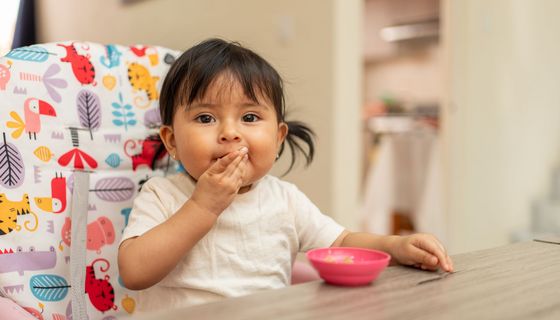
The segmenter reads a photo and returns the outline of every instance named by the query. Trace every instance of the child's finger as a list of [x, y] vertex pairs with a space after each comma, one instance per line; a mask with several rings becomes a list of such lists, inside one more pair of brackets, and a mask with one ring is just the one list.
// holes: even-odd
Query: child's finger
[[444, 249], [441, 250], [444, 252], [445, 259], [441, 262], [445, 262], [441, 264], [442, 268], [444, 268], [445, 271], [449, 272], [453, 272], [454, 270], [454, 266], [451, 258], [443, 246], [440, 242], [438, 242], [439, 246]]
[[231, 152], [216, 161], [209, 169], [211, 173], [220, 173], [225, 172], [230, 165], [241, 155], [246, 154], [248, 150], [245, 146], [239, 149], [239, 150]]
[[443, 253], [446, 253], [446, 250], [442, 243], [434, 237], [435, 238], [435, 242], [440, 249]]
[[435, 263], [438, 264], [446, 271], [450, 271], [452, 270], [449, 265], [448, 267], [447, 260], [447, 254], [442, 250], [438, 244], [437, 240], [433, 241], [423, 241], [418, 244], [419, 248], [424, 250], [428, 253], [434, 256], [438, 261]]
[[413, 247], [412, 250], [411, 255], [412, 261], [416, 261], [416, 265], [424, 266], [424, 268], [423, 269], [429, 266], [433, 266], [431, 267], [437, 266], [439, 260], [437, 257], [422, 249], [417, 247]]
[[229, 166], [232, 162], [234, 162], [239, 155], [239, 151], [235, 151], [230, 153], [223, 157], [217, 160], [208, 170], [211, 173], [221, 173], [225, 171]]
[[447, 257], [447, 264], [449, 268], [450, 269], [447, 271], [452, 272], [454, 271], [454, 267], [452, 259], [448, 256]]
[[436, 242], [440, 248], [444, 258], [442, 259], [444, 260], [440, 260], [440, 264], [443, 269], [448, 272], [453, 272], [453, 264], [451, 259], [447, 253], [446, 249], [443, 246], [440, 242], [436, 240]]
[[235, 176], [237, 173], [239, 169], [239, 167], [242, 161], [244, 156], [240, 154], [226, 169], [225, 171], [224, 169], [223, 176], [226, 177], [231, 178]]
[[435, 270], [437, 270], [437, 266], [433, 266], [422, 264], [418, 264], [414, 266], [423, 270], [437, 271]]
[[239, 174], [239, 170], [242, 166], [246, 157], [247, 156], [246, 151], [240, 150], [239, 152], [238, 150], [238, 155], [228, 166], [223, 172], [224, 176], [231, 177], [232, 177]]
[[243, 155], [242, 159], [238, 166], [236, 171], [235, 172], [236, 176], [235, 176], [238, 180], [239, 185], [241, 186], [243, 183], [245, 177], [245, 173], [247, 165], [248, 155], [246, 154], [244, 155]]

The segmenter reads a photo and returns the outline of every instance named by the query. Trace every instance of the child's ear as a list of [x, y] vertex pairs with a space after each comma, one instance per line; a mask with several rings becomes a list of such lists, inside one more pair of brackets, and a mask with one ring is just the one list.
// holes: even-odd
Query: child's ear
[[288, 133], [289, 129], [287, 123], [283, 122], [280, 122], [279, 125], [278, 129], [277, 142], [278, 145], [281, 145], [284, 141]]
[[165, 125], [160, 127], [159, 134], [161, 139], [164, 144], [166, 149], [171, 156], [174, 157], [176, 153], [176, 144], [172, 126], [169, 126]]

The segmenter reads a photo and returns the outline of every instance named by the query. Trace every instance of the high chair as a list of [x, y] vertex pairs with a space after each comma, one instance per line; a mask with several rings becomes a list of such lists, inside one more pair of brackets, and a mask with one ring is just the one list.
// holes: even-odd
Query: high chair
[[159, 146], [150, 136], [156, 133], [161, 121], [158, 110], [159, 93], [165, 74], [180, 52], [156, 46], [128, 46], [66, 41], [34, 45], [13, 50], [0, 60], [0, 320], [18, 306], [40, 319], [101, 319], [134, 314], [137, 293], [124, 288], [118, 274], [117, 259], [118, 245], [135, 197], [144, 182], [151, 177], [177, 171], [176, 164], [167, 156], [160, 156], [156, 151]]

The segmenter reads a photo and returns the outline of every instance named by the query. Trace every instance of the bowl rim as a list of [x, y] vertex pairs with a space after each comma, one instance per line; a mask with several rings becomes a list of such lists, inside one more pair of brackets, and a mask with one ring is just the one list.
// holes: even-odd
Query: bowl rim
[[[388, 263], [392, 257], [389, 254], [383, 251], [374, 249], [355, 247], [323, 247], [321, 248], [315, 248], [307, 251], [306, 256], [309, 261], [323, 264], [334, 265], [349, 265], [347, 266], [356, 265], [365, 265], [375, 263], [385, 262]], [[367, 261], [355, 261], [351, 264], [347, 264], [338, 262], [334, 262], [324, 261], [323, 259], [313, 258], [309, 256], [315, 252], [329, 250], [333, 249], [342, 249], [346, 250], [348, 249], [367, 252], [381, 254], [383, 258]]]

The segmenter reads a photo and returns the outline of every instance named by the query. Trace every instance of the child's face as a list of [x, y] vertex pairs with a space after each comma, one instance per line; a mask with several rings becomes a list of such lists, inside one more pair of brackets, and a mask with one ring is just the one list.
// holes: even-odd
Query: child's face
[[[162, 129], [162, 137], [171, 155], [176, 155], [177, 160], [181, 162], [188, 173], [196, 180], [213, 164], [220, 158], [243, 147], [248, 147], [248, 159], [243, 181], [243, 186], [248, 186], [267, 174], [273, 165], [288, 129], [286, 123], [278, 123], [275, 108], [268, 100], [260, 96], [258, 105], [246, 97], [241, 86], [230, 75], [225, 74], [219, 77], [209, 86], [203, 99], [194, 102], [188, 107], [179, 106], [174, 116], [172, 128]], [[170, 131], [166, 139], [165, 130]]]

